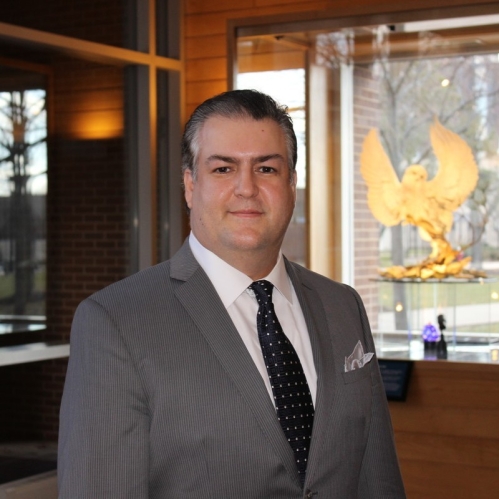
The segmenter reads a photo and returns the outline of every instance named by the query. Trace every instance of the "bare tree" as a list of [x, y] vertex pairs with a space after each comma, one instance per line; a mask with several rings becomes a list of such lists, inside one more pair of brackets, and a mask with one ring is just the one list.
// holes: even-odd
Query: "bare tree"
[[29, 101], [27, 91], [10, 91], [0, 93], [0, 171], [3, 170], [3, 177], [9, 180], [10, 196], [10, 207], [9, 226], [7, 235], [10, 241], [9, 267], [14, 273], [14, 282], [13, 311], [14, 315], [22, 315], [26, 313], [26, 307], [33, 289], [34, 273], [36, 265], [34, 254], [34, 240], [35, 236], [33, 206], [31, 200], [30, 181], [34, 173], [30, 169], [32, 152], [37, 145], [46, 141], [45, 125], [40, 125], [38, 117], [45, 111], [45, 98]]

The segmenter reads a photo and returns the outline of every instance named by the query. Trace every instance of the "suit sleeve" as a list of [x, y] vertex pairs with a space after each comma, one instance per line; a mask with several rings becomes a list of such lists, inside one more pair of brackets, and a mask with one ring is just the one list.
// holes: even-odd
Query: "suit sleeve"
[[60, 414], [59, 454], [58, 461], [59, 499], [148, 499], [148, 449], [149, 413], [143, 388], [135, 365], [117, 326], [103, 307], [92, 299], [87, 299], [79, 306], [74, 319], [71, 333], [70, 356]]
[[[359, 499], [402, 499], [406, 497], [397, 457], [391, 420], [387, 400], [376, 357], [375, 363], [372, 367], [372, 407], [371, 420], [367, 445], [362, 464], [359, 487]], [[366, 312], [360, 297], [356, 291], [352, 290], [358, 303], [359, 311], [368, 351], [375, 352], [375, 347]]]

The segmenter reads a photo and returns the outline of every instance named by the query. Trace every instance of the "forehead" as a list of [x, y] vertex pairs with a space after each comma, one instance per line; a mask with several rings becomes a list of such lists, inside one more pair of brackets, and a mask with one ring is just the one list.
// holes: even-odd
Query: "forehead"
[[256, 120], [249, 117], [242, 117], [228, 118], [216, 115], [208, 118], [199, 131], [198, 140], [198, 153], [203, 154], [248, 154], [252, 152], [259, 155], [264, 154], [274, 154], [278, 153], [286, 157], [286, 136], [280, 127], [275, 121], [270, 119]]

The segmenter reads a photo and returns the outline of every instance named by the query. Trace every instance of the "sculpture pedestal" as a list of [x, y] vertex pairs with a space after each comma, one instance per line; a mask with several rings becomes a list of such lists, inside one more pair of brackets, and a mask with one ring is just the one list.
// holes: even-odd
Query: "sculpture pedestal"
[[499, 283], [497, 279], [486, 279], [464, 280], [455, 279], [435, 280], [396, 280], [377, 279], [379, 300], [378, 313], [370, 318], [379, 357], [418, 360], [437, 360], [437, 349], [426, 349], [422, 335], [424, 328], [431, 325], [439, 331], [438, 316], [444, 315], [446, 327], [444, 331], [448, 360], [468, 362], [499, 363]]

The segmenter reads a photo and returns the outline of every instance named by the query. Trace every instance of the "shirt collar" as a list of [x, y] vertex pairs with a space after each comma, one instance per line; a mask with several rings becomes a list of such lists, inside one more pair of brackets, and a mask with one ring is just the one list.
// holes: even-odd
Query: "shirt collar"
[[[251, 278], [233, 267], [202, 245], [191, 231], [189, 238], [189, 242], [192, 253], [211, 281], [226, 308], [228, 308], [253, 282]], [[285, 267], [284, 259], [280, 251], [278, 260], [274, 268], [265, 279], [271, 282], [280, 293], [287, 299], [289, 303], [293, 304], [293, 295], [291, 283]]]

